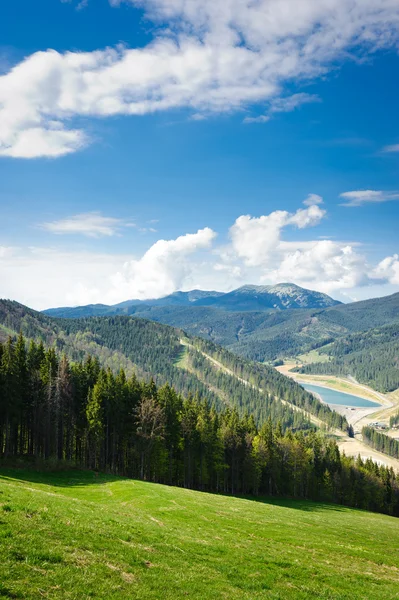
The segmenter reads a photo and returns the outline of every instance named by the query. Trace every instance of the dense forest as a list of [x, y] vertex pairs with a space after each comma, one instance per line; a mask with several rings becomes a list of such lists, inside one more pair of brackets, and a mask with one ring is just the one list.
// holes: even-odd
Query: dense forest
[[364, 441], [375, 449], [386, 454], [395, 458], [399, 458], [399, 441], [374, 429], [374, 428], [367, 426], [362, 428], [362, 434]]
[[[152, 378], [159, 387], [167, 382], [183, 395], [197, 395], [206, 400], [219, 411], [225, 406], [227, 393], [229, 406], [237, 408], [240, 415], [250, 411], [258, 425], [271, 415], [275, 425], [279, 421], [285, 426], [305, 429], [311, 426], [307, 416], [282, 401], [295, 405], [320, 418], [329, 426], [347, 428], [346, 420], [317, 400], [291, 379], [285, 377], [269, 366], [257, 364], [241, 358], [214, 344], [190, 337], [180, 330], [143, 319], [128, 317], [97, 317], [77, 319], [53, 319], [22, 306], [14, 302], [0, 301], [0, 321], [9, 333], [21, 331], [31, 339], [43, 341], [44, 345], [53, 346], [73, 361], [82, 361], [88, 353], [97, 358], [102, 366], [110, 368], [115, 373], [122, 367], [128, 376], [133, 373], [148, 381]], [[210, 361], [201, 368], [187, 369], [178, 366], [179, 358], [184, 348], [181, 343], [183, 336], [193, 346], [202, 349], [209, 355], [215, 357], [238, 376], [247, 380], [256, 388], [262, 388], [262, 393], [240, 383], [237, 378], [220, 374]]]
[[240, 304], [235, 303], [231, 310], [222, 310], [213, 306], [175, 306], [171, 299], [169, 305], [132, 305], [128, 302], [114, 307], [95, 306], [81, 307], [77, 309], [57, 309], [50, 311], [52, 315], [74, 317], [108, 313], [113, 310], [118, 314], [135, 315], [183, 329], [188, 333], [215, 342], [248, 359], [263, 362], [271, 362], [277, 359], [295, 357], [312, 349], [320, 347], [349, 334], [382, 327], [386, 325], [399, 324], [399, 293], [390, 296], [324, 308], [300, 308], [284, 310], [270, 310], [266, 311], [252, 310], [238, 311]]
[[392, 325], [343, 337], [318, 352], [326, 354], [332, 359], [327, 362], [314, 363], [301, 368], [299, 372], [314, 374], [332, 374], [346, 377], [350, 375], [356, 378], [359, 382], [366, 383], [375, 389], [382, 392], [389, 392], [399, 388], [399, 325]]
[[[283, 399], [287, 402], [317, 417], [329, 426], [338, 428], [346, 431], [349, 427], [346, 418], [318, 400], [314, 395], [306, 391], [293, 380], [286, 377], [268, 366], [248, 361], [210, 342], [202, 340], [196, 340], [196, 347], [206, 355], [221, 363], [234, 374], [235, 378], [249, 383], [256, 390], [267, 390], [271, 399]], [[201, 372], [206, 372], [206, 362], [203, 356], [194, 351], [193, 359], [196, 368]], [[212, 385], [215, 380], [216, 376], [220, 378], [224, 375], [214, 370], [210, 375]], [[256, 408], [254, 404], [251, 408], [251, 413]]]
[[37, 464], [44, 461], [100, 470], [158, 482], [223, 493], [286, 495], [317, 500], [332, 501], [356, 507], [399, 515], [399, 483], [392, 469], [381, 467], [369, 460], [365, 462], [341, 456], [335, 441], [315, 431], [295, 432], [278, 424], [274, 427], [270, 418], [259, 428], [253, 417], [228, 407], [218, 412], [204, 400], [179, 394], [167, 383], [159, 387], [152, 381], [139, 380], [134, 373], [127, 377], [122, 369], [116, 374], [100, 365], [98, 359], [88, 356], [82, 361], [70, 362], [66, 356], [33, 341], [27, 346], [21, 334], [15, 342], [12, 338], [0, 345], [0, 453], [7, 461], [16, 457], [34, 460]]

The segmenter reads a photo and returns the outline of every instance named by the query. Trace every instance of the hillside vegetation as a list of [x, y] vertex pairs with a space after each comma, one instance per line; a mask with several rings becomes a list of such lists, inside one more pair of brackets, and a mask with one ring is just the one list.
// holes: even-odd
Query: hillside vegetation
[[395, 324], [376, 329], [372, 329], [368, 331], [345, 336], [319, 350], [320, 354], [329, 357], [329, 361], [322, 361], [304, 366], [300, 369], [300, 373], [315, 374], [325, 374], [338, 375], [346, 377], [350, 375], [356, 378], [359, 382], [368, 384], [375, 389], [382, 392], [389, 392], [399, 388], [399, 324]]
[[[302, 415], [286, 404], [269, 399], [265, 412], [269, 412], [269, 419], [261, 426], [257, 426], [253, 416], [247, 413], [240, 417], [238, 410], [230, 406], [217, 412], [206, 400], [180, 396], [168, 383], [158, 389], [153, 380], [140, 382], [134, 374], [128, 379], [122, 368], [116, 375], [109, 369], [101, 368], [98, 361], [88, 356], [84, 362], [70, 364], [65, 355], [59, 356], [53, 348], [46, 350], [41, 343], [31, 342], [27, 351], [24, 339], [21, 334], [15, 344], [11, 339], [0, 347], [0, 457], [63, 463], [198, 489], [259, 494], [263, 491], [273, 494], [317, 499], [325, 498], [393, 514], [399, 513], [399, 483], [393, 471], [383, 468], [371, 471], [369, 464], [354, 464], [353, 460], [340, 456], [335, 441], [315, 432], [304, 435], [302, 429], [293, 434], [290, 413]], [[275, 428], [272, 421], [282, 415]], [[230, 395], [226, 385], [226, 404]], [[248, 384], [248, 392], [257, 392]]]
[[[395, 388], [398, 378], [396, 365], [397, 347], [392, 345], [388, 336], [383, 340], [382, 335], [384, 327], [391, 327], [390, 333], [397, 336], [394, 332], [399, 330], [399, 294], [354, 303], [323, 307], [314, 306], [310, 303], [296, 304], [289, 302], [277, 310], [271, 307], [260, 309], [258, 294], [252, 294], [252, 304], [245, 304], [246, 287], [239, 290], [219, 297], [205, 297], [198, 303], [189, 302], [176, 304], [167, 299], [159, 305], [132, 305], [128, 303], [119, 307], [108, 307], [107, 310], [135, 315], [183, 329], [188, 333], [217, 343], [237, 354], [254, 361], [267, 362], [296, 357], [321, 347], [325, 353], [340, 357], [341, 362], [335, 360], [333, 365], [318, 366], [322, 373], [352, 375], [382, 391], [389, 391]], [[374, 368], [367, 369], [360, 363], [370, 364], [370, 353], [362, 357], [354, 355], [352, 360], [343, 357], [348, 353], [348, 344], [354, 344], [353, 334], [360, 334], [357, 340], [362, 341], [363, 333], [371, 330], [379, 330], [368, 337], [369, 349], [372, 353]], [[52, 313], [70, 317], [92, 311], [92, 307], [81, 307], [77, 309], [55, 309]], [[338, 342], [334, 347], [329, 347], [332, 342]], [[353, 354], [359, 350], [354, 347]]]
[[[219, 410], [226, 405], [226, 393], [230, 407], [236, 407], [241, 415], [250, 411], [258, 424], [272, 416], [274, 424], [281, 420], [283, 427], [309, 428], [309, 416], [282, 403], [282, 399], [291, 403], [293, 398], [312, 407], [313, 415], [324, 410], [327, 424], [344, 428], [348, 427], [344, 418], [329, 409], [322, 409], [323, 405], [296, 383], [266, 366], [262, 367], [263, 380], [261, 394], [231, 377], [211, 385], [200, 373], [180, 368], [177, 364], [182, 351], [181, 339], [185, 334], [180, 330], [142, 319], [127, 317], [98, 317], [79, 319], [53, 319], [10, 301], [0, 301], [0, 328], [4, 327], [4, 339], [8, 334], [22, 331], [29, 339], [40, 340], [47, 346], [54, 346], [57, 351], [65, 353], [73, 361], [81, 361], [89, 354], [97, 358], [102, 366], [111, 368], [115, 373], [122, 367], [128, 376], [133, 373], [148, 381], [152, 378], [159, 386], [169, 382], [180, 393], [205, 398]], [[219, 356], [226, 364], [235, 363], [247, 372], [258, 372], [259, 366], [239, 358], [224, 350]], [[203, 343], [200, 339], [189, 338], [193, 346]], [[208, 363], [207, 368], [215, 371], [215, 365]], [[213, 351], [217, 352], [217, 346], [212, 345]]]
[[219, 598], [242, 599], [305, 600], [319, 598], [339, 600], [382, 600], [397, 598], [399, 582], [399, 531], [396, 519], [334, 505], [317, 504], [304, 501], [264, 499], [260, 501], [209, 494], [87, 472], [41, 473], [2, 469], [0, 473], [0, 597], [30, 600], [82, 598], [104, 599], [173, 600], [189, 598], [205, 600]]

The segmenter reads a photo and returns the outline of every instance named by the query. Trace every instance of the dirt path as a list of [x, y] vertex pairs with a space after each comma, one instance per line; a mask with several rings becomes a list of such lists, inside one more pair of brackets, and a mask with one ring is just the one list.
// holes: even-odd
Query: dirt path
[[379, 452], [371, 448], [356, 437], [338, 443], [340, 451], [345, 453], [346, 456], [357, 457], [359, 453], [363, 460], [369, 458], [370, 458], [375, 462], [381, 465], [391, 467], [397, 472], [399, 472], [399, 460]]

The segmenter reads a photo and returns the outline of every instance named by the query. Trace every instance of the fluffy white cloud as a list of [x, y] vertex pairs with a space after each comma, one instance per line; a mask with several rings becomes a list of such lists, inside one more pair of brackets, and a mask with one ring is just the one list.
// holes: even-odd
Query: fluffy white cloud
[[394, 254], [393, 256], [387, 257], [380, 262], [374, 270], [372, 274], [376, 279], [381, 279], [395, 285], [399, 285], [399, 254]]
[[339, 194], [346, 202], [342, 204], [342, 206], [353, 207], [358, 207], [364, 204], [369, 203], [378, 203], [390, 201], [399, 199], [399, 192], [394, 191], [392, 192], [386, 192], [378, 190], [358, 190], [354, 191], [350, 191]]
[[294, 213], [290, 213], [286, 211], [274, 211], [268, 215], [264, 215], [260, 217], [252, 217], [248, 215], [239, 216], [230, 230], [230, 235], [233, 249], [238, 258], [243, 259], [246, 265], [254, 267], [266, 264], [273, 252], [277, 251], [279, 247], [282, 229], [287, 226], [293, 225], [300, 229], [318, 224], [325, 214], [325, 211], [313, 203], [305, 209], [299, 209]]
[[294, 281], [302, 285], [316, 286], [318, 290], [330, 293], [336, 290], [341, 290], [358, 287], [366, 284], [368, 280], [367, 273], [367, 263], [365, 257], [357, 253], [351, 245], [345, 245], [328, 240], [323, 240], [309, 243], [309, 247], [304, 250], [299, 249], [286, 253], [278, 267], [270, 273], [266, 273], [265, 279], [270, 278], [274, 281]]
[[110, 236], [116, 235], [120, 226], [124, 225], [123, 220], [110, 217], [106, 217], [97, 212], [91, 212], [76, 215], [71, 217], [41, 224], [42, 228], [55, 234], [80, 234], [91, 237]]
[[186, 258], [202, 249], [210, 248], [216, 234], [211, 228], [204, 228], [196, 233], [183, 235], [173, 240], [159, 240], [145, 253], [141, 259], [127, 262], [122, 270], [112, 277], [113, 288], [108, 295], [113, 300], [133, 298], [138, 299], [154, 298], [169, 294], [181, 288], [185, 281], [192, 274], [193, 266]]
[[373, 268], [362, 253], [358, 251], [356, 244], [324, 239], [312, 240], [284, 240], [283, 235], [288, 225], [302, 229], [319, 224], [326, 212], [319, 207], [324, 201], [318, 194], [310, 194], [303, 203], [308, 207], [292, 213], [285, 211], [278, 211], [256, 218], [247, 215], [239, 217], [230, 229], [231, 247], [225, 248], [219, 255], [218, 270], [222, 269], [221, 265], [225, 265], [225, 270], [233, 274], [236, 266], [242, 267], [240, 273], [245, 282], [266, 283], [291, 282], [329, 293], [335, 292], [342, 295], [345, 291], [377, 284], [399, 284], [399, 263], [397, 255], [383, 260], [377, 268]]
[[171, 293], [188, 284], [192, 275], [198, 272], [201, 284], [206, 285], [200, 271], [212, 270], [207, 261], [206, 267], [192, 259], [195, 254], [205, 250], [209, 250], [217, 234], [209, 228], [204, 228], [193, 234], [183, 235], [173, 240], [158, 240], [141, 258], [134, 260], [127, 256], [76, 251], [64, 251], [53, 248], [43, 248], [13, 249], [0, 245], [0, 298], [11, 298], [38, 309], [64, 305], [78, 305], [90, 303], [114, 303], [131, 298], [144, 299], [158, 297]]
[[85, 132], [76, 125], [76, 119], [83, 116], [139, 115], [174, 108], [187, 107], [196, 111], [215, 112], [237, 110], [252, 104], [269, 101], [272, 111], [291, 110], [305, 101], [314, 100], [311, 95], [300, 93], [285, 98], [284, 87], [320, 76], [359, 49], [374, 51], [380, 48], [395, 47], [399, 38], [399, 3], [394, 0], [257, 0], [132, 0], [132, 4], [145, 9], [148, 17], [162, 25], [152, 43], [143, 48], [129, 49], [121, 47], [90, 52], [67, 52], [63, 54], [52, 50], [38, 52], [28, 57], [0, 78], [0, 155], [25, 158], [61, 156], [76, 151], [89, 141]]
[[[58, 129], [52, 128], [49, 124], [48, 128], [42, 127], [32, 127], [25, 129], [22, 128], [12, 131], [12, 138], [9, 143], [0, 136], [0, 156], [7, 156], [15, 158], [25, 158], [27, 159], [39, 157], [55, 158], [72, 153], [84, 147], [88, 142], [88, 138], [82, 131], [74, 130], [65, 130], [63, 125], [59, 125]], [[3, 119], [7, 119], [7, 115], [3, 115]]]
[[231, 228], [231, 242], [226, 246], [213, 248], [216, 233], [208, 228], [170, 240], [158, 240], [139, 258], [132, 260], [131, 256], [34, 247], [25, 249], [0, 246], [0, 297], [12, 298], [38, 309], [64, 305], [77, 305], [102, 302], [110, 304], [133, 298], [145, 299], [163, 296], [180, 289], [217, 289], [226, 291], [247, 283], [276, 283], [286, 281], [340, 296], [343, 300], [345, 295], [356, 298], [388, 293], [396, 291], [399, 284], [399, 255], [395, 255], [385, 258], [375, 266], [371, 265], [354, 244], [328, 240], [287, 240], [282, 237], [288, 227], [317, 225], [324, 213], [319, 206], [313, 204], [309, 207], [295, 212], [276, 211], [258, 218], [240, 216]]

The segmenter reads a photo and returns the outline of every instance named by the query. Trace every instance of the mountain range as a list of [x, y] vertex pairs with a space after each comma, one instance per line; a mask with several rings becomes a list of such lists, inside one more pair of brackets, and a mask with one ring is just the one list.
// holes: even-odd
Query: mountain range
[[290, 283], [282, 283], [274, 286], [266, 286], [246, 285], [227, 293], [212, 291], [195, 290], [184, 292], [180, 291], [158, 299], [138, 300], [128, 300], [115, 305], [93, 304], [85, 306], [75, 307], [50, 308], [44, 312], [50, 316], [73, 318], [85, 316], [99, 316], [115, 314], [128, 314], [144, 307], [163, 307], [168, 306], [189, 307], [197, 307], [204, 306], [222, 309], [230, 311], [281, 310], [300, 308], [327, 308], [341, 303], [322, 293], [306, 289]]
[[0, 300], [0, 341], [6, 342], [8, 335], [15, 339], [20, 332], [30, 341], [43, 342], [45, 347], [53, 347], [60, 354], [64, 354], [72, 361], [84, 361], [90, 356], [96, 358], [101, 365], [116, 373], [123, 368], [127, 375], [135, 374], [147, 381], [154, 380], [158, 386], [169, 383], [181, 394], [200, 399], [205, 399], [217, 409], [236, 408], [242, 415], [250, 413], [258, 424], [264, 422], [270, 417], [275, 424], [279, 422], [285, 427], [306, 429], [313, 426], [311, 420], [342, 428], [347, 428], [346, 420], [307, 392], [293, 380], [284, 376], [270, 366], [246, 360], [211, 342], [188, 335], [179, 329], [144, 319], [126, 316], [90, 317], [75, 319], [61, 319], [50, 317], [10, 300]]
[[311, 359], [313, 363], [305, 367], [306, 372], [332, 374], [349, 375], [382, 391], [390, 391], [399, 388], [399, 293], [384, 297], [346, 304], [340, 303], [322, 294], [303, 289], [290, 283], [271, 287], [245, 286], [227, 294], [215, 292], [178, 292], [151, 304], [147, 302], [128, 302], [112, 307], [100, 305], [45, 311], [50, 315], [67, 318], [95, 315], [127, 315], [144, 318], [182, 329], [189, 334], [219, 344], [232, 352], [245, 358], [263, 363], [276, 363], [286, 359], [302, 361], [302, 357], [312, 352]]

